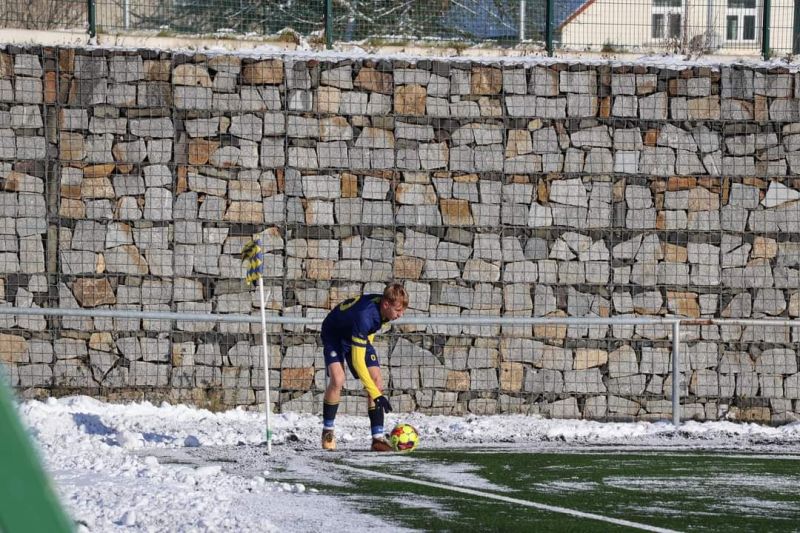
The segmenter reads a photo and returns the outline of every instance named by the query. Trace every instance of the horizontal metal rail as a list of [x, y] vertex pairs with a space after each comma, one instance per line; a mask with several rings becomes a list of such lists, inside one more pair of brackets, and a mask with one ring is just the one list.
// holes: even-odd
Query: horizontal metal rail
[[[777, 327], [800, 327], [800, 320], [782, 319], [740, 319], [708, 318], [699, 319], [672, 316], [660, 317], [633, 316], [597, 317], [525, 317], [438, 315], [434, 316], [411, 316], [393, 321], [397, 325], [452, 325], [477, 326], [498, 325], [502, 326], [589, 325], [629, 325], [670, 326], [672, 346], [672, 403], [673, 423], [676, 428], [680, 425], [680, 339], [682, 326], [726, 325]], [[263, 319], [258, 312], [251, 315], [147, 311], [126, 309], [24, 308], [3, 305], [0, 309], [0, 316], [54, 316], [72, 317], [164, 320], [227, 323], [259, 323]], [[287, 325], [318, 325], [322, 323], [323, 317], [276, 316], [267, 314], [265, 323]]]
[[[486, 316], [436, 315], [406, 317], [392, 322], [397, 325], [447, 325], [460, 324], [470, 326], [492, 325], [511, 326], [534, 325], [668, 325], [682, 319], [670, 317], [643, 317], [639, 316], [617, 317], [524, 317]], [[30, 308], [7, 307], [0, 307], [0, 315], [37, 316], [95, 317], [127, 319], [168, 320], [238, 323], [261, 323], [260, 315], [165, 312], [123, 309]], [[316, 325], [322, 323], [323, 317], [272, 316], [268, 314], [265, 321], [271, 324], [302, 325]]]
[[[432, 316], [408, 316], [391, 322], [396, 325], [449, 325], [460, 324], [470, 326], [492, 325], [511, 326], [534, 325], [671, 325], [678, 322], [683, 326], [728, 325], [785, 327], [800, 327], [800, 319], [761, 319], [705, 318], [701, 319], [671, 316], [659, 317], [639, 316], [589, 317], [564, 317], [554, 316], [542, 317], [474, 316], [452, 315], [434, 315]], [[168, 312], [102, 308], [94, 309], [60, 308], [24, 308], [9, 306], [0, 306], [0, 315], [38, 316], [95, 317], [130, 319], [169, 320], [218, 322], [235, 323], [260, 323], [261, 319], [255, 308], [253, 315], [235, 314]], [[302, 325], [317, 325], [322, 323], [323, 317], [276, 316], [267, 314], [266, 321], [271, 324]]]

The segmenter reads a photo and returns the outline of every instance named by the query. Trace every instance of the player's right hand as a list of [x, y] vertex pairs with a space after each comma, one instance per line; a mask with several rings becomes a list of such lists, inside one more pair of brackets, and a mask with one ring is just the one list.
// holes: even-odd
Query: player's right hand
[[383, 395], [382, 395], [374, 399], [375, 406], [379, 409], [383, 410], [384, 413], [390, 412], [393, 410], [391, 405], [388, 399]]

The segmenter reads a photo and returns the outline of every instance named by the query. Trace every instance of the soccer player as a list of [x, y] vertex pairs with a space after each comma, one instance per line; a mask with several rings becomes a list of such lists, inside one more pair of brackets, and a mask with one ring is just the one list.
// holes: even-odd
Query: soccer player
[[367, 394], [368, 412], [373, 440], [371, 451], [391, 451], [391, 447], [384, 437], [384, 413], [393, 410], [382, 390], [383, 385], [379, 360], [372, 343], [374, 335], [384, 328], [391, 321], [402, 317], [408, 305], [408, 293], [400, 283], [392, 283], [386, 287], [383, 294], [366, 294], [343, 301], [328, 314], [323, 322], [321, 332], [326, 369], [329, 380], [323, 399], [323, 418], [322, 449], [335, 450], [334, 424], [339, 403], [341, 390], [345, 382], [345, 362], [355, 378], [361, 380]]

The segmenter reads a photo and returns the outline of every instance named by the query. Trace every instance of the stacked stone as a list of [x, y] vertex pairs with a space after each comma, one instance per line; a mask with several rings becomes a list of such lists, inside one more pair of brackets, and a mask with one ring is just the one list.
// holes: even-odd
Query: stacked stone
[[[606, 317], [635, 315], [737, 318], [800, 316], [800, 249], [792, 237], [800, 232], [800, 191], [793, 178], [800, 161], [800, 76], [777, 69], [540, 64], [494, 65], [436, 61], [258, 59], [148, 52], [10, 49], [0, 53], [0, 257], [1, 299], [16, 305], [249, 314], [258, 307], [258, 295], [243, 285], [239, 251], [254, 234], [263, 241], [269, 313], [317, 318], [343, 299], [401, 279], [412, 294], [409, 315]], [[438, 413], [526, 412], [589, 418], [658, 418], [670, 415], [671, 370], [668, 328], [647, 326], [451, 326], [408, 327], [381, 347], [388, 385], [401, 408]], [[35, 317], [5, 321], [0, 353], [15, 386], [165, 391], [169, 398], [225, 406], [261, 403], [265, 378], [257, 326], [157, 320]], [[790, 328], [756, 326], [684, 327], [681, 386], [686, 416], [784, 422], [800, 409], [800, 378]], [[270, 327], [272, 399], [284, 410], [318, 409], [325, 378], [314, 327]], [[363, 400], [348, 396], [343, 411], [363, 410]], [[52, 177], [52, 195], [45, 197], [45, 180]]]

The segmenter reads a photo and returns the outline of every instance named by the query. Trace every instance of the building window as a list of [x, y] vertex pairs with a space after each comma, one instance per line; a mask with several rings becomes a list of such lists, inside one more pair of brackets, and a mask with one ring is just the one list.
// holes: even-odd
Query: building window
[[656, 39], [680, 38], [682, 33], [683, 0], [653, 0], [652, 16], [651, 23], [651, 38]]
[[727, 0], [726, 33], [726, 40], [743, 42], [756, 40], [756, 19], [757, 15], [756, 0]]

